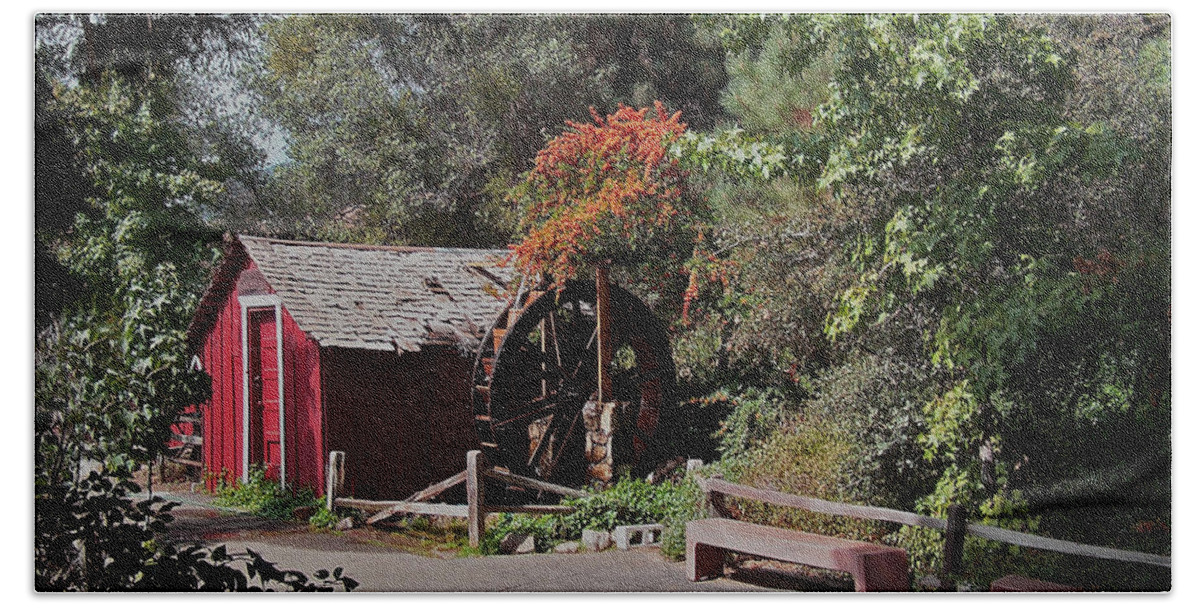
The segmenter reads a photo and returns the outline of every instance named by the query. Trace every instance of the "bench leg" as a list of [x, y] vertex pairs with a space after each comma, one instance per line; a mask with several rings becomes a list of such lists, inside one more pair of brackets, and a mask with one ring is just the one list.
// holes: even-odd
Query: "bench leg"
[[703, 544], [693, 541], [688, 541], [686, 555], [688, 576], [690, 581], [694, 582], [705, 579], [722, 577], [724, 571], [724, 550], [718, 547]]
[[855, 592], [866, 592], [910, 591], [907, 554], [902, 550], [876, 552], [869, 548], [864, 550], [848, 549], [837, 550], [833, 553], [839, 569], [851, 573], [855, 582]]

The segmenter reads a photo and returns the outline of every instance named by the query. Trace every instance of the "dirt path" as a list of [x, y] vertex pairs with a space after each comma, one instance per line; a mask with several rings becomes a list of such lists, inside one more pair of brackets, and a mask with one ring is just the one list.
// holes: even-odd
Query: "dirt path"
[[655, 549], [572, 554], [542, 554], [456, 558], [446, 555], [440, 556], [417, 543], [405, 548], [403, 536], [376, 529], [362, 529], [339, 533], [310, 530], [304, 523], [271, 521], [215, 508], [205, 494], [168, 493], [163, 497], [182, 504], [173, 511], [176, 519], [169, 526], [168, 540], [181, 543], [200, 542], [212, 546], [223, 544], [234, 554], [251, 548], [282, 568], [307, 572], [342, 566], [346, 575], [361, 583], [358, 591], [469, 592], [519, 591], [524, 592], [668, 592], [729, 591], [740, 592], [773, 591], [772, 587], [808, 590], [831, 590], [828, 586], [764, 571], [749, 570], [732, 572], [733, 577], [691, 584], [686, 578], [684, 563], [667, 560]]

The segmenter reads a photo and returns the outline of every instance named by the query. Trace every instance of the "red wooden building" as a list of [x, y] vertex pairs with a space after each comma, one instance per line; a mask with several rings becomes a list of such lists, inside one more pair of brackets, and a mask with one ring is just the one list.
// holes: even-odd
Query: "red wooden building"
[[470, 374], [474, 350], [507, 299], [508, 270], [496, 266], [507, 251], [330, 244], [240, 236], [231, 241], [188, 331], [196, 363], [212, 377], [212, 399], [198, 406], [200, 424], [186, 426], [203, 434], [203, 468], [227, 479], [245, 478], [249, 467], [262, 466], [269, 477], [291, 487], [306, 487], [323, 493], [326, 455], [333, 449], [346, 452], [346, 492], [360, 498], [400, 498], [462, 469], [466, 451], [477, 446], [470, 410]]

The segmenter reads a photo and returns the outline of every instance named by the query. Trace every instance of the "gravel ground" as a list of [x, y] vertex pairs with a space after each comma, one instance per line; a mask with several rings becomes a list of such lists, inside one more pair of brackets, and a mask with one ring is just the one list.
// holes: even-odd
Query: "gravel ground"
[[182, 504], [173, 511], [176, 519], [169, 526], [168, 540], [180, 543], [200, 542], [212, 546], [223, 544], [234, 554], [251, 548], [282, 568], [307, 572], [342, 566], [345, 574], [361, 584], [356, 591], [377, 592], [752, 592], [785, 589], [815, 591], [844, 590], [842, 581], [808, 578], [758, 562], [748, 562], [739, 568], [728, 568], [726, 578], [696, 583], [687, 581], [684, 563], [667, 560], [654, 548], [594, 553], [461, 557], [431, 549], [429, 545], [382, 528], [357, 529], [345, 532], [312, 531], [303, 523], [272, 521], [211, 506], [211, 496], [181, 490], [155, 494]]

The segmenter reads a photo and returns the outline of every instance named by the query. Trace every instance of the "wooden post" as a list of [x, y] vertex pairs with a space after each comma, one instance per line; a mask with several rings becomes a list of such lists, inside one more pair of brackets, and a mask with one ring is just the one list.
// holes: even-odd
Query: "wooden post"
[[948, 509], [944, 548], [943, 579], [942, 584], [944, 589], [952, 586], [954, 581], [961, 572], [966, 529], [966, 509], [962, 505], [951, 504]]
[[336, 497], [343, 491], [344, 469], [345, 456], [344, 452], [338, 451], [331, 451], [328, 458], [326, 477], [326, 507], [329, 511], [333, 511]]
[[611, 377], [608, 369], [612, 358], [610, 289], [609, 284], [609, 269], [607, 263], [600, 263], [596, 269], [597, 311], [597, 335], [598, 345], [597, 372], [598, 388], [597, 401], [602, 404], [612, 399], [612, 390]]
[[486, 516], [486, 511], [483, 504], [485, 499], [482, 470], [484, 463], [484, 458], [480, 450], [472, 450], [467, 453], [466, 472], [466, 490], [467, 494], [469, 545], [473, 548], [479, 548], [484, 530], [484, 520]]

